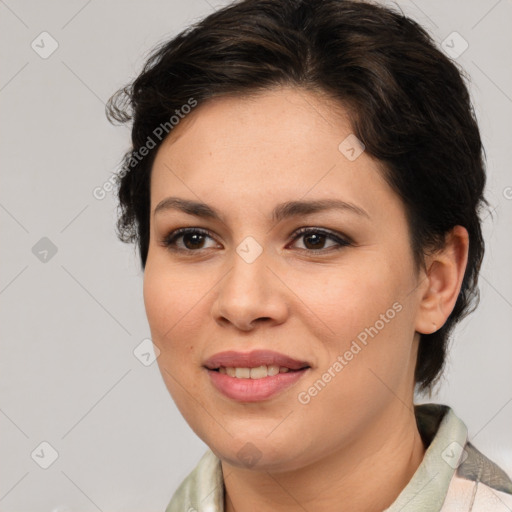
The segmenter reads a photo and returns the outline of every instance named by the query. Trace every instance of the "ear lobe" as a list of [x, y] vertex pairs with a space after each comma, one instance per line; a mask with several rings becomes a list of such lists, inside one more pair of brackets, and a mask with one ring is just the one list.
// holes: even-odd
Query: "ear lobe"
[[426, 277], [427, 285], [422, 287], [423, 291], [420, 300], [416, 322], [416, 331], [423, 334], [430, 334], [442, 327], [453, 310], [461, 287], [467, 263], [469, 244], [469, 237], [466, 229], [461, 226], [456, 226], [446, 235], [444, 247], [427, 257], [427, 273]]

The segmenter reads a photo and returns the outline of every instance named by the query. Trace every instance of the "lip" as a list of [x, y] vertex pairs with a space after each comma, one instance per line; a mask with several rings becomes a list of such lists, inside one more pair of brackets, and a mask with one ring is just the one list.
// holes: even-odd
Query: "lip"
[[274, 376], [269, 376], [259, 379], [241, 378], [231, 377], [226, 374], [222, 374], [214, 370], [207, 370], [211, 381], [215, 388], [227, 397], [238, 402], [258, 402], [270, 399], [279, 393], [293, 386], [311, 368], [305, 368], [301, 370], [292, 371], [285, 373], [280, 373]]
[[285, 367], [291, 370], [298, 370], [311, 365], [305, 361], [301, 361], [277, 352], [266, 350], [254, 350], [247, 353], [232, 351], [228, 351], [217, 353], [205, 361], [204, 366], [210, 370], [215, 370], [222, 366], [227, 367], [252, 368], [264, 365], [277, 365], [281, 367]]
[[[265, 350], [255, 350], [248, 353], [232, 351], [222, 352], [214, 355], [205, 362], [204, 366], [208, 373], [211, 382], [215, 388], [227, 397], [239, 402], [255, 402], [267, 400], [289, 388], [308, 372], [311, 366], [307, 363], [276, 352]], [[289, 368], [288, 372], [266, 377], [260, 379], [240, 378], [234, 377], [215, 371], [220, 367], [231, 367], [254, 368], [262, 365], [274, 365]]]

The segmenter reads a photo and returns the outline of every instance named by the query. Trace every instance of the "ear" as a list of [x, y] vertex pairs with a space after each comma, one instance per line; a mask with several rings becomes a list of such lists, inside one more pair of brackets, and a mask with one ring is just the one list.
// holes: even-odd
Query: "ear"
[[421, 287], [421, 293], [415, 328], [417, 332], [424, 334], [431, 334], [442, 327], [453, 310], [461, 287], [467, 263], [469, 244], [469, 237], [466, 229], [461, 226], [456, 226], [445, 236], [445, 244], [443, 248], [427, 256], [426, 260], [427, 272], [425, 279], [425, 286]]

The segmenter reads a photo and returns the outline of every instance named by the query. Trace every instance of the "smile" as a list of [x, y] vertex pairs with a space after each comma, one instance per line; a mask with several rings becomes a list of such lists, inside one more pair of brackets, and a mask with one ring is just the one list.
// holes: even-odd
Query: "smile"
[[312, 367], [307, 363], [276, 352], [263, 350], [256, 350], [248, 353], [230, 351], [219, 353], [210, 358], [204, 363], [204, 367], [207, 371], [211, 382], [215, 389], [225, 396], [239, 402], [255, 402], [267, 400], [288, 389], [306, 374]]
[[226, 374], [231, 377], [235, 377], [241, 379], [261, 379], [270, 376], [274, 376], [280, 373], [285, 373], [291, 370], [287, 367], [281, 367], [277, 365], [262, 365], [254, 368], [244, 367], [219, 367], [217, 371], [222, 374]]

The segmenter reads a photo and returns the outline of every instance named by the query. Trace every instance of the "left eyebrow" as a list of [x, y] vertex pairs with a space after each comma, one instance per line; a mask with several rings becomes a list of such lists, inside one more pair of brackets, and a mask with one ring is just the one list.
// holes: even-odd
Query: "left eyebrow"
[[362, 208], [352, 203], [336, 199], [320, 199], [318, 200], [309, 200], [293, 201], [282, 203], [276, 206], [272, 213], [272, 220], [275, 222], [279, 222], [286, 218], [303, 215], [308, 215], [322, 211], [336, 209], [345, 211], [369, 218], [370, 218], [369, 214]]
[[[317, 200], [309, 200], [291, 201], [279, 204], [272, 210], [271, 219], [275, 222], [279, 222], [286, 218], [304, 215], [308, 215], [322, 211], [334, 209], [342, 210], [368, 218], [370, 218], [369, 214], [362, 208], [352, 203], [336, 199], [321, 199]], [[175, 209], [196, 217], [222, 220], [218, 211], [214, 208], [205, 203], [196, 201], [173, 197], [168, 197], [160, 202], [155, 208], [153, 215], [155, 215], [159, 212]]]

